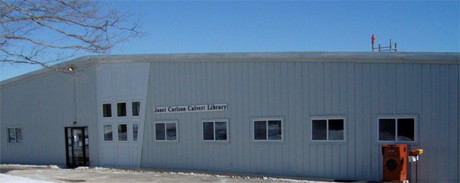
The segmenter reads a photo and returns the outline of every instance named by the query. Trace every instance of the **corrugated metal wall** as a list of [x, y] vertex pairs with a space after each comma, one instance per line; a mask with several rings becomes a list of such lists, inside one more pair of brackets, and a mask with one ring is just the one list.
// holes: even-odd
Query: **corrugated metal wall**
[[[75, 126], [89, 126], [90, 156], [90, 161], [97, 160], [98, 156], [97, 149], [97, 140], [96, 91], [95, 70], [79, 72], [75, 76], [58, 72], [52, 72], [7, 85], [1, 85], [1, 129], [3, 133], [1, 144], [2, 148], [2, 154], [1, 163], [36, 164], [51, 165], [49, 164], [62, 165], [66, 165], [66, 153], [64, 127], [72, 127], [74, 121], [78, 121]], [[14, 126], [22, 127], [23, 140], [22, 143], [8, 143], [7, 127]], [[75, 78], [76, 97], [74, 101], [74, 80]]]
[[[108, 167], [125, 167], [138, 168], [140, 165], [140, 157], [142, 146], [143, 123], [145, 118], [145, 107], [147, 91], [149, 68], [149, 63], [108, 63], [99, 65], [97, 80], [98, 80], [98, 106], [99, 134], [100, 163], [98, 165]], [[118, 137], [118, 124], [127, 124], [127, 141], [117, 141]], [[112, 125], [114, 130], [113, 133], [114, 141], [104, 141], [104, 130], [103, 125]], [[118, 102], [127, 103], [126, 117], [117, 117], [116, 114]], [[107, 103], [112, 105], [113, 113], [112, 117], [103, 117], [102, 113], [102, 105]], [[139, 102], [141, 103], [139, 116], [133, 116], [131, 112], [132, 107], [131, 102]], [[132, 125], [138, 125], [139, 138], [133, 141], [133, 130]]]
[[[383, 170], [381, 148], [382, 143], [378, 142], [378, 116], [411, 116], [416, 118], [416, 142], [408, 144], [411, 149], [422, 148], [426, 151], [420, 156], [417, 181], [432, 182], [459, 182], [459, 64], [420, 63], [389, 60], [388, 62], [316, 62], [272, 61], [257, 61], [253, 58], [246, 60], [214, 62], [198, 61], [151, 62], [150, 67], [141, 167], [222, 172], [246, 173], [323, 178], [367, 180], [381, 180]], [[77, 121], [76, 126], [89, 126], [91, 165], [99, 163], [100, 152], [98, 139], [102, 137], [97, 128], [98, 107], [96, 69], [87, 69], [74, 76], [61, 73], [46, 74], [1, 86], [1, 163], [44, 164], [65, 165], [64, 127], [71, 127], [73, 121]], [[311, 117], [336, 116], [345, 119], [345, 142], [311, 142]], [[280, 142], [253, 142], [251, 128], [253, 118], [275, 117], [283, 119], [283, 130], [284, 140]], [[202, 141], [202, 119], [229, 119], [229, 141], [223, 143]], [[198, 105], [197, 104], [228, 104], [228, 111], [212, 112], [153, 114], [153, 108], [163, 106]], [[154, 141], [154, 123], [158, 121], [177, 121], [179, 141], [170, 143]], [[23, 127], [23, 142], [19, 144], [7, 143], [7, 127], [18, 126]], [[411, 163], [409, 178], [415, 180], [415, 168]], [[76, 97], [74, 101], [73, 82], [75, 78]]]
[[[381, 148], [382, 143], [378, 143], [378, 129], [377, 116], [416, 116], [417, 141], [409, 145], [411, 149], [422, 148], [426, 151], [421, 157], [418, 170], [419, 181], [454, 182], [459, 180], [458, 154], [459, 78], [459, 65], [410, 63], [318, 62], [251, 62], [246, 62], [153, 62], [151, 66], [142, 158], [142, 167], [223, 172], [228, 172], [361, 180], [381, 180], [383, 170]], [[346, 142], [312, 142], [310, 118], [320, 116], [336, 116], [345, 118]], [[284, 121], [284, 142], [252, 142], [251, 119], [259, 117], [282, 117]], [[202, 123], [203, 119], [229, 119], [229, 143], [211, 143], [202, 141]], [[228, 111], [164, 114], [153, 114], [153, 108], [162, 106], [210, 104], [223, 103], [228, 104]], [[158, 142], [154, 140], [154, 122], [177, 120], [179, 142]], [[408, 176], [414, 178], [415, 172], [413, 167]]]

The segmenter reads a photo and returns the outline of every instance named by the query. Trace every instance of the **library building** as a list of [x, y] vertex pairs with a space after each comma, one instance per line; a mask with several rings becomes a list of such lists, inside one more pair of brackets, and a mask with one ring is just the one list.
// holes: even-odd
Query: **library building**
[[0, 82], [1, 105], [0, 144], [0, 164], [57, 165], [70, 168], [78, 166], [159, 169], [175, 171], [192, 171], [341, 180], [435, 182], [459, 182], [460, 146], [459, 103], [460, 53], [396, 52], [251, 52], [245, 53], [204, 53], [125, 55], [95, 55], [82, 57], [9, 79]]

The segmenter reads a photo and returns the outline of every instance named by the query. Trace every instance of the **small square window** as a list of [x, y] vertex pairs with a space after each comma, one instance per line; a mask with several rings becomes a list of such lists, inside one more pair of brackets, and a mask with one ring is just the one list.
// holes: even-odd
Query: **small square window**
[[267, 128], [266, 121], [255, 121], [254, 124], [254, 140], [267, 140]]
[[415, 141], [415, 118], [411, 118], [404, 117], [400, 118], [383, 118], [379, 119], [379, 141], [386, 141], [407, 142], [411, 142]]
[[413, 118], [398, 118], [397, 129], [397, 140], [400, 141], [414, 141], [415, 139], [415, 119]]
[[11, 143], [21, 143], [22, 141], [22, 128], [20, 127], [16, 127], [12, 128], [8, 128], [8, 137], [9, 135], [8, 142]]
[[165, 140], [166, 138], [165, 133], [166, 135], [165, 130], [165, 123], [156, 123], [155, 126], [155, 130], [156, 134], [155, 137], [156, 135], [156, 140]]
[[119, 124], [118, 127], [118, 141], [126, 141], [128, 140], [127, 136], [128, 138], [127, 131], [127, 125], [125, 124]]
[[137, 141], [138, 135], [138, 124], [134, 124], [132, 125], [133, 137], [133, 141]]
[[215, 140], [227, 140], [227, 132], [228, 134], [227, 130], [228, 130], [227, 126], [227, 122], [215, 122]]
[[344, 140], [344, 120], [342, 119], [330, 119], [328, 125], [328, 140]]
[[382, 141], [395, 141], [396, 139], [396, 119], [380, 119], [379, 122], [379, 140]]
[[113, 141], [113, 138], [112, 125], [104, 125], [104, 141]]
[[281, 140], [282, 138], [281, 125], [281, 121], [277, 120], [270, 120], [272, 121], [268, 121], [268, 137], [267, 135], [268, 140]]
[[120, 117], [125, 117], [126, 115], [126, 103], [117, 103], [117, 116]]
[[140, 102], [132, 102], [132, 116], [139, 116], [140, 114]]
[[177, 141], [177, 123], [175, 122], [158, 122], [156, 123], [155, 124], [155, 140], [160, 141]]
[[312, 122], [312, 140], [315, 141], [342, 141], [345, 139], [344, 134], [345, 130], [344, 125], [344, 120], [342, 119], [313, 119]]
[[215, 140], [214, 137], [214, 122], [203, 122], [203, 140]]
[[103, 117], [112, 117], [112, 115], [111, 104], [109, 103], [107, 104], [103, 104]]
[[327, 140], [327, 120], [312, 120], [312, 130], [313, 128], [312, 134], [313, 140]]
[[226, 141], [228, 138], [228, 132], [227, 121], [223, 121], [220, 120], [216, 121], [207, 121], [203, 122], [203, 140], [208, 141]]
[[254, 136], [254, 140], [258, 141], [262, 141], [266, 140], [271, 141], [280, 141], [283, 139], [282, 126], [282, 120], [274, 119], [275, 120], [268, 119], [270, 120], [254, 120], [253, 123]]

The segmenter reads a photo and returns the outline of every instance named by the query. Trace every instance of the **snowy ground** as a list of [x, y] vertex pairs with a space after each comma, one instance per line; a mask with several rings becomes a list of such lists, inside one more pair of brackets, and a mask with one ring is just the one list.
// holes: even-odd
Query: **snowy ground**
[[46, 181], [36, 180], [31, 179], [22, 177], [9, 175], [5, 174], [0, 174], [0, 178], [1, 182], [10, 183], [51, 183], [50, 181]]
[[312, 183], [331, 182], [327, 181], [322, 181], [302, 180], [286, 178], [257, 177], [238, 175], [224, 175], [210, 174], [191, 172], [166, 172], [143, 170], [102, 168], [97, 167], [93, 168], [83, 167], [72, 169], [59, 168], [58, 166], [45, 166], [23, 165], [0, 165], [0, 182], [5, 183], [41, 183], [64, 182], [108, 182], [112, 183], [121, 182], [128, 182], [132, 183], [137, 182], [260, 182], [265, 183], [274, 182], [291, 182]]

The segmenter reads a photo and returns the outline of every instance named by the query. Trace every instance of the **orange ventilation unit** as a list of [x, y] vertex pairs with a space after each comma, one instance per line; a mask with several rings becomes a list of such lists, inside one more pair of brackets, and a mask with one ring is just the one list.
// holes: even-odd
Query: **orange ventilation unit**
[[383, 163], [383, 181], [403, 181], [407, 180], [407, 145], [405, 144], [401, 144], [397, 145], [382, 145]]

